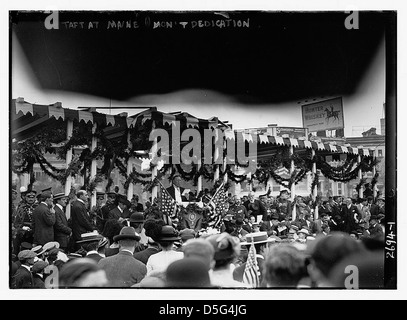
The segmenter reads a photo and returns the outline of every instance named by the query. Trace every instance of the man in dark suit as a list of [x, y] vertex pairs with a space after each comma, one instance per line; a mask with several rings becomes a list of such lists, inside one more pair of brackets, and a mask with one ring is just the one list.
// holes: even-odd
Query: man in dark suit
[[131, 214], [129, 208], [131, 207], [131, 203], [127, 198], [125, 195], [118, 195], [118, 205], [115, 207], [109, 212], [108, 219], [115, 219], [121, 221], [130, 217]]
[[347, 233], [351, 233], [352, 231], [356, 231], [359, 227], [358, 211], [356, 205], [354, 205], [352, 199], [349, 197], [347, 197], [343, 206], [342, 204], [342, 212], [341, 216], [343, 217], [344, 223], [344, 231]]
[[279, 213], [284, 217], [284, 220], [288, 220], [292, 219], [292, 208], [293, 204], [292, 203], [289, 199], [290, 194], [289, 194], [288, 190], [281, 190], [278, 198], [276, 202], [279, 209]]
[[385, 215], [385, 198], [383, 197], [378, 197], [375, 204], [372, 204], [370, 208], [370, 214], [378, 216], [377, 215], [381, 214]]
[[147, 264], [147, 262], [150, 256], [161, 251], [161, 250], [158, 244], [150, 237], [148, 237], [147, 240], [147, 248], [141, 251], [135, 252], [137, 251], [134, 252], [133, 257], [138, 260], [145, 264]]
[[174, 174], [173, 178], [172, 179], [172, 185], [166, 189], [173, 199], [178, 203], [185, 201], [189, 201], [188, 200], [185, 196], [182, 195], [184, 191], [184, 188], [181, 187], [181, 176], [178, 174]]
[[117, 196], [115, 192], [108, 192], [106, 193], [107, 199], [105, 205], [103, 205], [101, 209], [102, 213], [102, 216], [105, 222], [109, 217], [109, 212], [114, 208], [117, 206]]
[[254, 198], [254, 194], [250, 193], [248, 197], [248, 202], [245, 206], [247, 209], [247, 213], [248, 217], [253, 216], [256, 218], [256, 222], [260, 222], [258, 221], [257, 220], [257, 216], [260, 215], [263, 217], [267, 215], [267, 211], [263, 203], [259, 200]]
[[376, 215], [372, 215], [370, 218], [370, 226], [368, 232], [371, 238], [372, 237], [377, 237], [382, 236], [384, 235], [383, 226], [379, 223], [378, 222], [378, 218]]
[[[72, 229], [72, 233], [73, 241], [77, 242], [81, 240], [81, 235], [84, 233], [91, 232], [96, 230], [96, 226], [92, 224], [91, 218], [89, 214], [87, 209], [88, 195], [86, 190], [79, 190], [76, 195], [77, 196], [77, 200], [73, 202], [72, 206], [71, 215]], [[80, 249], [77, 244], [75, 250]]]
[[134, 194], [131, 200], [131, 206], [130, 210], [132, 213], [135, 212], [144, 212], [144, 208], [142, 204], [140, 203], [139, 202], [139, 196], [136, 194]]
[[44, 191], [39, 197], [40, 204], [37, 207], [33, 212], [33, 225], [34, 237], [33, 244], [38, 245], [43, 245], [49, 242], [54, 241], [54, 225], [56, 220], [55, 216], [55, 212], [52, 207], [53, 203], [53, 194], [49, 191]]
[[65, 210], [67, 203], [67, 198], [64, 193], [59, 193], [54, 195], [54, 202], [55, 206], [54, 207], [56, 219], [54, 226], [54, 240], [60, 244], [60, 248], [66, 252], [69, 242], [69, 238], [72, 233], [72, 229], [68, 226], [68, 222], [65, 214]]
[[77, 244], [81, 245], [82, 249], [87, 252], [85, 258], [89, 258], [93, 260], [97, 263], [103, 258], [98, 252], [99, 243], [100, 243], [103, 238], [103, 236], [95, 232], [90, 232], [92, 233], [86, 233], [81, 235], [82, 239], [83, 240], [77, 241]]
[[26, 288], [33, 288], [34, 280], [31, 272], [31, 268], [34, 264], [34, 258], [37, 256], [36, 253], [31, 250], [23, 250], [18, 253], [18, 258], [21, 263], [20, 267], [18, 268], [16, 272], [13, 276], [11, 280], [11, 288], [15, 289]]
[[119, 253], [115, 255], [101, 259], [98, 264], [106, 273], [106, 276], [109, 282], [109, 287], [130, 287], [135, 284], [140, 282], [147, 274], [147, 269], [145, 264], [134, 258], [133, 253], [137, 242], [140, 240], [140, 236], [136, 233], [134, 227], [123, 227], [119, 235], [114, 236], [114, 241], [119, 243], [120, 247]]

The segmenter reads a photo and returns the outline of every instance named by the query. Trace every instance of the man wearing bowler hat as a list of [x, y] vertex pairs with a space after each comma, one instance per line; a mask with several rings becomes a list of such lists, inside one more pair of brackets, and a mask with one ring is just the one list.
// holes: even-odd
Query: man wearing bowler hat
[[129, 219], [129, 225], [135, 229], [137, 234], [139, 234], [141, 238], [139, 242], [140, 246], [134, 251], [141, 251], [145, 249], [147, 245], [147, 237], [145, 234], [144, 223], [145, 221], [144, 216], [142, 212], [136, 212], [132, 213]]
[[101, 259], [98, 264], [106, 273], [107, 278], [109, 282], [109, 287], [129, 287], [140, 282], [145, 277], [147, 272], [146, 265], [132, 256], [137, 243], [140, 239], [140, 236], [138, 235], [133, 227], [123, 227], [121, 230], [119, 235], [114, 236], [114, 241], [118, 243], [120, 247], [118, 254]]
[[49, 242], [54, 240], [54, 226], [56, 219], [55, 214], [55, 210], [51, 207], [53, 207], [53, 194], [49, 191], [45, 191], [40, 194], [39, 199], [40, 203], [33, 213], [33, 224], [34, 236], [33, 243], [36, 245], [43, 245]]
[[60, 248], [66, 252], [71, 234], [72, 234], [72, 229], [68, 226], [68, 222], [66, 217], [65, 210], [67, 203], [67, 198], [64, 193], [58, 193], [54, 195], [54, 200], [55, 208], [54, 206], [56, 220], [54, 226], [54, 240], [60, 244]]

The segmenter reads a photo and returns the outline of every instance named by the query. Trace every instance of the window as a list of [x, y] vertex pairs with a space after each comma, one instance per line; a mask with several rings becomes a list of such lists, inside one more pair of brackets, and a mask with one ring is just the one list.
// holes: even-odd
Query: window
[[338, 195], [342, 195], [342, 184], [343, 183], [339, 182], [337, 184], [338, 191]]
[[383, 150], [379, 149], [378, 152], [378, 157], [383, 157]]

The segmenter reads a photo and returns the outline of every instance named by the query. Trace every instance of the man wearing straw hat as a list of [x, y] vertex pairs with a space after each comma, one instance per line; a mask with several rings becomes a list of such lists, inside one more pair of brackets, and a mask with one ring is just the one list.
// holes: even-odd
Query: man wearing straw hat
[[[263, 231], [252, 233], [246, 235], [246, 242], [241, 242], [240, 246], [246, 246], [248, 252], [255, 250], [255, 256], [256, 260], [253, 264], [257, 265], [258, 275], [257, 284], [252, 283], [254, 287], [258, 287], [261, 285], [263, 277], [261, 272], [264, 261], [263, 250], [271, 243], [281, 240], [276, 237], [268, 237], [267, 232]], [[233, 272], [233, 278], [238, 281], [244, 282], [248, 282], [247, 272], [247, 268], [248, 260], [246, 262], [235, 268]]]

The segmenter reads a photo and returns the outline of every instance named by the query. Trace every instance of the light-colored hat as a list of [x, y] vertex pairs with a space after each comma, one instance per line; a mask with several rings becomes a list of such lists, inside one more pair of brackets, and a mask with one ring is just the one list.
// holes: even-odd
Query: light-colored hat
[[241, 241], [241, 245], [245, 245], [254, 244], [271, 242], [275, 242], [277, 240], [274, 238], [270, 238], [268, 237], [267, 232], [262, 231], [258, 231], [260, 232], [257, 232], [246, 234], [246, 241], [242, 242]]
[[309, 235], [309, 231], [307, 229], [303, 228], [296, 233], [302, 233], [307, 235], [308, 237]]
[[44, 245], [42, 249], [38, 254], [39, 255], [40, 255], [54, 248], [57, 248], [57, 250], [60, 246], [59, 242], [54, 241], [50, 241], [52, 242], [49, 242], [45, 244]]

